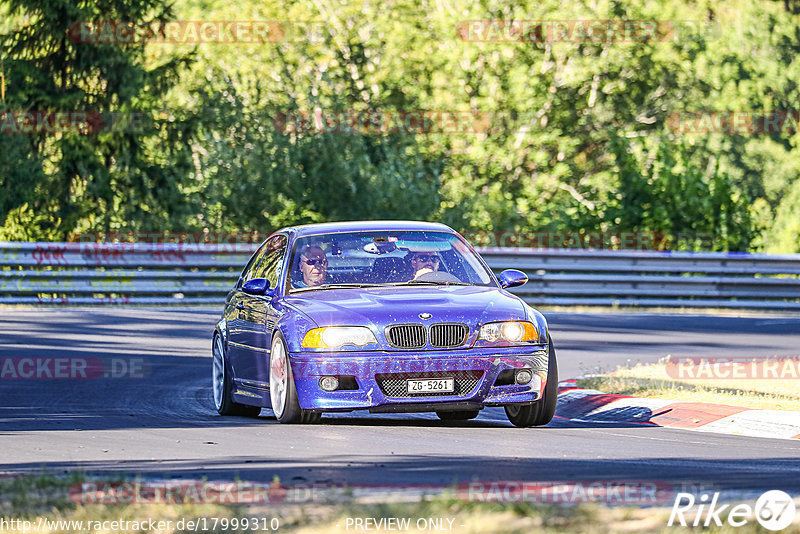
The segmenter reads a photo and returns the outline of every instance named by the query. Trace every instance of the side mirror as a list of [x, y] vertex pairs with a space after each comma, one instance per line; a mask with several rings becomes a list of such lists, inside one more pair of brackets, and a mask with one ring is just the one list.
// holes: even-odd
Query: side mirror
[[270, 289], [270, 281], [264, 278], [254, 278], [244, 283], [242, 287], [242, 291], [251, 295], [263, 295], [272, 297], [276, 295], [276, 291], [274, 289]]
[[504, 289], [523, 285], [528, 282], [528, 277], [524, 272], [514, 269], [508, 269], [501, 272], [498, 277], [502, 288]]

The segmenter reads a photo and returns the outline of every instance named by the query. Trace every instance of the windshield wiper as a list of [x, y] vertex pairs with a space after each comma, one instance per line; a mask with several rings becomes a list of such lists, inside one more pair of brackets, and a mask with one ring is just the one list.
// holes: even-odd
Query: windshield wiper
[[470, 286], [476, 284], [467, 283], [459, 281], [444, 281], [422, 280], [411, 280], [409, 281], [396, 283], [386, 284], [387, 285], [457, 285]]
[[290, 293], [295, 293], [316, 290], [341, 289], [344, 288], [357, 288], [374, 287], [380, 284], [352, 283], [339, 283], [337, 284], [325, 284], [318, 286], [313, 286], [298, 288], [293, 288]]

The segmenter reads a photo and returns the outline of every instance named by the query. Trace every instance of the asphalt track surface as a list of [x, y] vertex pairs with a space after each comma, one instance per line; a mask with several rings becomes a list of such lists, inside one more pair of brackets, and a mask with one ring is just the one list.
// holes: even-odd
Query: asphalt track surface
[[[382, 485], [445, 485], [468, 481], [518, 480], [533, 481], [654, 481], [722, 489], [800, 491], [800, 441], [742, 437], [638, 425], [580, 424], [557, 418], [546, 428], [518, 429], [509, 424], [502, 409], [485, 409], [476, 421], [444, 424], [432, 414], [373, 414], [358, 412], [324, 417], [321, 425], [279, 425], [267, 408], [258, 419], [218, 416], [213, 408], [210, 386], [210, 334], [220, 311], [213, 309], [4, 309], [0, 310], [0, 357], [77, 357], [144, 362], [146, 378], [44, 379], [0, 379], [0, 473], [83, 472], [96, 475], [123, 474], [158, 478], [269, 481], [276, 475], [287, 484]], [[629, 361], [654, 361], [666, 355], [784, 356], [800, 354], [800, 317], [722, 317], [675, 315], [546, 313], [558, 353], [562, 379]]]

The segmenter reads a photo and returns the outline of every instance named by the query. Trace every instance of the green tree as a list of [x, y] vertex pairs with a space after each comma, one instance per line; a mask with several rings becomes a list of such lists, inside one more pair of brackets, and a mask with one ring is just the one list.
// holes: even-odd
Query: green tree
[[620, 230], [650, 232], [658, 238], [656, 245], [677, 249], [746, 250], [752, 236], [749, 201], [732, 183], [729, 176], [720, 170], [718, 164], [701, 167], [703, 156], [697, 157], [697, 150], [687, 143], [680, 143], [660, 138], [656, 147], [648, 147], [625, 138], [616, 138], [609, 144], [616, 163], [614, 173], [618, 176], [619, 186], [607, 202], [607, 218]]
[[34, 212], [49, 218], [51, 227], [47, 231], [63, 238], [72, 233], [90, 230], [122, 230], [176, 228], [186, 225], [192, 202], [181, 190], [192, 164], [184, 141], [191, 125], [160, 125], [140, 131], [130, 126], [108, 128], [108, 117], [128, 117], [161, 109], [168, 90], [176, 85], [180, 71], [188, 61], [188, 57], [176, 57], [155, 66], [147, 65], [144, 42], [116, 43], [76, 39], [69, 28], [83, 21], [143, 21], [169, 19], [172, 11], [160, 0], [99, 1], [78, 3], [68, 0], [4, 0], [8, 16], [19, 23], [0, 37], [0, 44], [6, 87], [6, 109], [16, 112], [83, 112], [104, 118], [105, 127], [98, 132], [22, 133], [3, 143], [17, 150], [11, 158], [26, 163], [20, 166], [8, 165], [0, 177], [3, 189], [13, 191], [26, 190], [26, 194], [14, 194], [0, 205], [0, 220], [4, 220], [9, 211], [27, 203]]
[[[185, 47], [131, 45], [122, 48], [64, 42], [64, 27], [78, 18], [166, 18], [170, 13], [140, 0], [96, 7], [4, 0], [14, 17], [42, 18], [45, 30], [7, 32], [2, 57], [14, 94], [7, 104], [12, 110], [57, 105], [70, 108], [152, 109], [160, 107], [179, 117], [142, 136], [40, 138], [32, 135], [24, 164], [42, 167], [31, 179], [2, 177], [10, 198], [0, 202], [1, 211], [27, 205], [63, 228], [251, 229], [288, 223], [347, 218], [437, 218], [461, 230], [634, 230], [659, 232], [682, 248], [800, 251], [791, 220], [798, 211], [799, 133], [745, 134], [679, 132], [669, 125], [674, 112], [700, 110], [765, 112], [796, 109], [800, 100], [800, 16], [792, 2], [746, 0], [720, 8], [713, 0], [619, 1], [490, 0], [425, 3], [418, 0], [246, 2], [234, 4], [220, 0], [178, 0], [174, 14], [185, 20], [283, 20], [287, 36], [278, 42], [197, 46], [196, 61], [175, 80]], [[318, 109], [449, 110], [485, 113], [493, 118], [487, 133], [409, 136], [283, 135], [271, 125], [277, 112]], [[652, 37], [610, 41], [586, 39], [477, 42], [457, 31], [468, 20], [600, 20], [664, 21], [667, 32]], [[146, 80], [163, 68], [162, 84]], [[699, 234], [700, 240], [676, 238]]]
[[[300, 135], [283, 129], [279, 119], [291, 109], [281, 107], [274, 102], [255, 102], [240, 93], [259, 94], [261, 89], [243, 91], [239, 81], [220, 75], [222, 86], [214, 89], [210, 84], [202, 88], [199, 100], [204, 103], [199, 114], [202, 126], [198, 146], [198, 170], [208, 227], [216, 230], [272, 229], [285, 225], [334, 220], [365, 219], [428, 219], [438, 206], [439, 177], [443, 166], [442, 160], [428, 158], [421, 153], [412, 136], [398, 134], [388, 135], [308, 132]], [[330, 105], [327, 109], [352, 109], [352, 103], [343, 102]], [[272, 90], [283, 90], [273, 85]]]

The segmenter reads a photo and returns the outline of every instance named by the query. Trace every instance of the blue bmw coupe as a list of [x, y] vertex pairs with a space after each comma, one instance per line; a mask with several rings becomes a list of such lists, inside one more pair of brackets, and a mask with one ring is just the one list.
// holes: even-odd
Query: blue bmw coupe
[[227, 296], [224, 312], [213, 333], [213, 398], [220, 415], [258, 415], [262, 406], [271, 408], [280, 423], [317, 423], [323, 413], [365, 409], [374, 412], [436, 412], [442, 420], [474, 419], [485, 406], [503, 406], [510, 422], [521, 427], [546, 425], [554, 415], [557, 399], [557, 359], [544, 316], [505, 289], [527, 283], [526, 274], [516, 270], [505, 270], [496, 277], [469, 243], [455, 231], [442, 224], [402, 221], [368, 222], [363, 221], [287, 227], [270, 235], [249, 260], [235, 286]]

